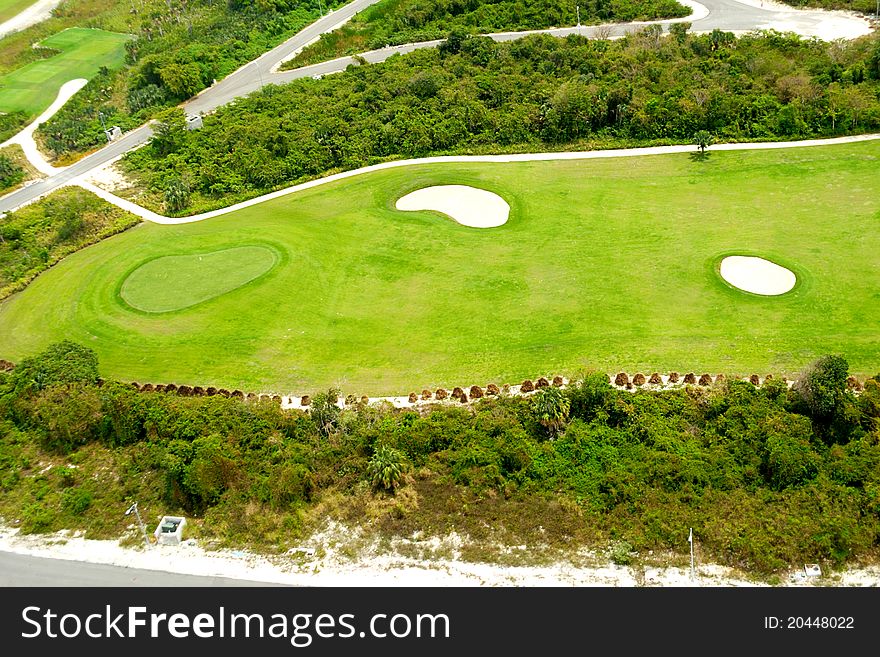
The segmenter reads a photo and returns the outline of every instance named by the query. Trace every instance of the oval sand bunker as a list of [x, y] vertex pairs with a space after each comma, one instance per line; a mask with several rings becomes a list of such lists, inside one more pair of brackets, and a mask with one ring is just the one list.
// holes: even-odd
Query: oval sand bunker
[[796, 282], [796, 275], [789, 270], [763, 258], [747, 256], [729, 256], [722, 260], [720, 266], [720, 274], [725, 281], [738, 288], [751, 293], [768, 296], [784, 294], [793, 288]]
[[506, 201], [496, 194], [485, 190], [463, 185], [445, 185], [424, 188], [408, 194], [397, 201], [396, 208], [403, 211], [416, 211], [431, 210], [447, 215], [462, 225], [478, 228], [490, 228], [500, 226], [507, 222], [510, 209]]

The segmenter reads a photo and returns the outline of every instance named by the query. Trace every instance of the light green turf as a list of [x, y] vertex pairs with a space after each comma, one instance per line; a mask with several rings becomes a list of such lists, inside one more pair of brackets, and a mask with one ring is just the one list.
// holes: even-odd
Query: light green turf
[[0, 111], [7, 112], [22, 111], [33, 116], [38, 115], [54, 101], [62, 84], [73, 79], [82, 78], [91, 79], [103, 65], [112, 69], [121, 67], [124, 62], [125, 50], [124, 45], [132, 36], [102, 30], [81, 28], [69, 28], [40, 42], [42, 46], [62, 51], [55, 56], [28, 64], [0, 78]]
[[[177, 226], [144, 225], [73, 255], [38, 278], [27, 290], [0, 305], [0, 357], [17, 360], [65, 337], [96, 348], [104, 375], [143, 382], [215, 385], [246, 390], [306, 393], [334, 383], [355, 394], [407, 393], [427, 386], [502, 383], [590, 366], [603, 370], [792, 374], [826, 352], [844, 353], [857, 373], [880, 373], [880, 183], [880, 142], [798, 149], [712, 153], [705, 163], [680, 155], [567, 162], [431, 165], [380, 172], [327, 185], [199, 223]], [[262, 278], [184, 311], [150, 315], [129, 309], [118, 294], [129, 272], [157, 257], [262, 244], [281, 254], [281, 262]], [[496, 229], [468, 229], [430, 212], [396, 212], [395, 199], [420, 187], [438, 184], [470, 184], [496, 192], [511, 204], [510, 222]], [[792, 292], [774, 299], [735, 291], [716, 275], [720, 258], [733, 253], [761, 255], [795, 271], [800, 281]]]
[[35, 3], [37, 0], [0, 0], [0, 24], [12, 18]]
[[220, 250], [211, 253], [168, 256], [156, 258], [135, 269], [124, 281], [120, 291], [121, 298], [135, 309], [150, 313], [161, 313], [188, 308], [236, 289], [266, 273], [278, 262], [279, 257], [274, 250], [261, 246], [252, 246]]

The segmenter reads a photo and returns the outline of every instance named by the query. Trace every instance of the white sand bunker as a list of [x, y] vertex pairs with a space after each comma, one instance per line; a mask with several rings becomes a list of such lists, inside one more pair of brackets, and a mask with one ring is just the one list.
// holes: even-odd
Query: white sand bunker
[[485, 190], [463, 185], [445, 185], [424, 188], [408, 194], [397, 201], [396, 208], [403, 211], [416, 211], [431, 210], [447, 215], [462, 225], [478, 228], [491, 228], [500, 226], [507, 222], [510, 208], [506, 201], [496, 194]]
[[720, 274], [725, 281], [738, 288], [751, 293], [770, 296], [783, 294], [791, 290], [796, 285], [796, 277], [794, 273], [787, 269], [762, 258], [745, 256], [729, 256], [722, 260], [720, 266]]

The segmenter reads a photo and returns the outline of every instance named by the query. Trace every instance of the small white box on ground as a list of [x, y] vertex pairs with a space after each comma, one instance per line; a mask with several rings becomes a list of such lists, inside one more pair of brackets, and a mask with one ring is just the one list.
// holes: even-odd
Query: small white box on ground
[[156, 539], [158, 544], [171, 545], [179, 545], [182, 540], [182, 532], [186, 522], [185, 517], [163, 516], [154, 533]]
[[820, 564], [805, 564], [804, 569], [806, 577], [820, 577], [821, 573]]

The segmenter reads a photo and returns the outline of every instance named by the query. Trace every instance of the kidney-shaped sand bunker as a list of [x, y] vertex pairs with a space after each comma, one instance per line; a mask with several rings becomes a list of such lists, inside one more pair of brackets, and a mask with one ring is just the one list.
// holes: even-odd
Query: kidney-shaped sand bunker
[[225, 294], [241, 287], [272, 269], [279, 259], [275, 251], [265, 246], [245, 246], [226, 249], [210, 253], [198, 253], [160, 257], [147, 262], [130, 273], [121, 286], [120, 295], [127, 304], [139, 310], [152, 313], [161, 313], [184, 309]]
[[772, 296], [784, 294], [792, 289], [795, 285], [797, 280], [795, 274], [789, 270], [763, 258], [751, 256], [727, 256], [720, 262], [720, 276], [731, 285], [742, 290], [759, 295]]
[[435, 211], [446, 215], [462, 225], [478, 228], [491, 228], [500, 226], [507, 222], [510, 208], [506, 201], [498, 195], [488, 191], [464, 185], [443, 185], [429, 187], [417, 190], [397, 200], [396, 209], [404, 211]]

